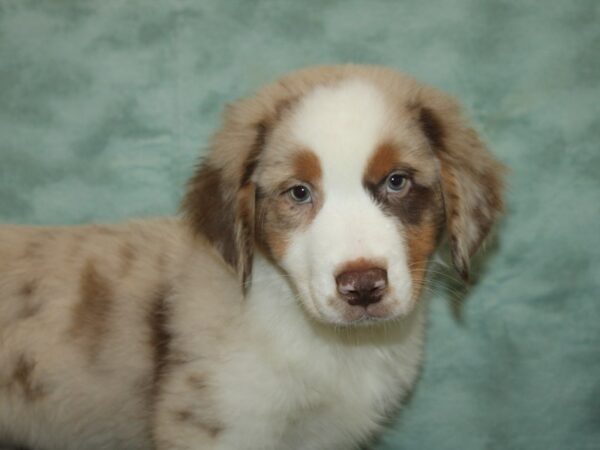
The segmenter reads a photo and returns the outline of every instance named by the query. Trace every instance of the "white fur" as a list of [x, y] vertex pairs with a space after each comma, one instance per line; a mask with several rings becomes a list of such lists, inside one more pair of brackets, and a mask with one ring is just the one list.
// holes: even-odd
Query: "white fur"
[[363, 258], [383, 261], [388, 272], [390, 288], [383, 302], [391, 305], [392, 310], [387, 319], [408, 313], [412, 305], [411, 292], [412, 288], [404, 243], [396, 221], [385, 215], [369, 196], [362, 184], [367, 161], [386, 135], [389, 126], [387, 106], [381, 94], [372, 84], [359, 80], [349, 80], [332, 87], [320, 87], [303, 99], [291, 121], [291, 132], [301, 145], [309, 148], [318, 155], [323, 171], [324, 206], [308, 229], [302, 231], [293, 236], [289, 250], [282, 262], [283, 267], [297, 280], [303, 280], [297, 284], [308, 309], [324, 321], [341, 324], [346, 323], [336, 305], [343, 300], [338, 299], [335, 278], [335, 269], [344, 263]]

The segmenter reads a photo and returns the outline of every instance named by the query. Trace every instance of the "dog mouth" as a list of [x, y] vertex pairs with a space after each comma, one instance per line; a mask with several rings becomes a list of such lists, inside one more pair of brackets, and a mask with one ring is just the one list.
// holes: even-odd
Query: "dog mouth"
[[392, 321], [407, 314], [412, 310], [413, 302], [408, 300], [410, 296], [404, 296], [405, 292], [396, 286], [391, 284], [377, 296], [377, 299], [372, 298], [370, 302], [355, 302], [347, 295], [342, 295], [337, 291], [328, 286], [324, 289], [320, 289], [318, 285], [307, 283], [299, 293], [299, 298], [304, 305], [307, 313], [320, 323], [336, 326], [362, 326]]
[[344, 305], [340, 311], [343, 321], [350, 325], [361, 324], [366, 324], [385, 321], [393, 319], [397, 315], [392, 313], [388, 305], [378, 303], [373, 305], [361, 306]]
[[403, 308], [399, 307], [396, 300], [386, 297], [377, 303], [366, 305], [352, 305], [342, 300], [337, 295], [331, 295], [325, 302], [313, 301], [314, 308], [317, 318], [321, 322], [338, 326], [362, 326], [380, 323], [393, 320], [402, 315]]

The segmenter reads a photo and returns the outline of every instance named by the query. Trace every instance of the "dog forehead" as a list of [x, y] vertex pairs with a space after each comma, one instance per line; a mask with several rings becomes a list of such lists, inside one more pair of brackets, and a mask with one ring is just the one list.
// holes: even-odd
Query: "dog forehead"
[[373, 84], [365, 80], [357, 79], [349, 79], [330, 86], [318, 87], [301, 100], [291, 119], [291, 130], [295, 141], [312, 150], [319, 158], [326, 178], [333, 179], [338, 171], [345, 179], [361, 178], [367, 163], [374, 150], [383, 139], [385, 132], [387, 113], [385, 98], [379, 89]]

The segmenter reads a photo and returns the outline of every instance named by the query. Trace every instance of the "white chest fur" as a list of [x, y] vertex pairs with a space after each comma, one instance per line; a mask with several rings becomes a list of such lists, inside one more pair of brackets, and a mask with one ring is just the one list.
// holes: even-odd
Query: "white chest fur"
[[320, 449], [351, 448], [375, 432], [383, 420], [396, 406], [415, 380], [421, 359], [424, 327], [421, 307], [402, 321], [372, 327], [336, 328], [316, 323], [305, 314], [283, 275], [259, 255], [255, 261], [253, 285], [245, 304], [242, 322], [245, 332], [239, 335], [244, 341], [235, 343], [223, 366], [219, 384], [221, 414], [231, 420], [232, 432], [223, 434], [223, 448]]

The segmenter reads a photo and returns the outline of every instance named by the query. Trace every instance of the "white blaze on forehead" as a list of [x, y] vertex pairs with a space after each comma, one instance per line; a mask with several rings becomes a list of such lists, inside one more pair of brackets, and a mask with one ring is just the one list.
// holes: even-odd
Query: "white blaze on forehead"
[[359, 79], [351, 79], [332, 86], [319, 87], [304, 98], [298, 107], [292, 119], [292, 130], [295, 140], [316, 152], [321, 160], [325, 175], [331, 178], [341, 166], [345, 175], [357, 181], [362, 179], [362, 174], [370, 155], [381, 140], [386, 120], [386, 105], [382, 94], [374, 85]]
[[308, 309], [315, 314], [332, 322], [344, 322], [337, 294], [336, 271], [346, 263], [362, 258], [379, 262], [388, 273], [390, 310], [392, 315], [407, 309], [410, 303], [411, 281], [407, 266], [405, 244], [397, 223], [383, 212], [363, 186], [364, 172], [373, 153], [391, 130], [390, 109], [381, 91], [366, 80], [352, 79], [329, 86], [319, 87], [302, 99], [290, 119], [292, 138], [294, 142], [316, 153], [321, 163], [324, 200], [320, 209], [308, 228], [293, 233], [281, 263], [298, 283], [298, 287]]

